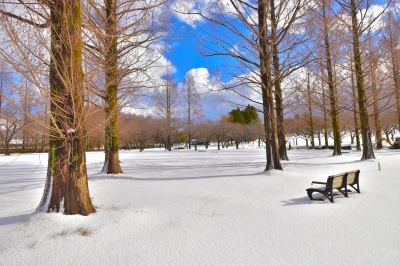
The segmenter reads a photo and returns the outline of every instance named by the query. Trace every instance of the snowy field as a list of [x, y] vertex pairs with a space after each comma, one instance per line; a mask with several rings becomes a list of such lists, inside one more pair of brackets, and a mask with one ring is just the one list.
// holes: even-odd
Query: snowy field
[[[388, 150], [376, 151], [376, 160], [360, 161], [361, 153], [356, 151], [345, 152], [342, 156], [331, 157], [332, 151], [320, 150], [289, 150], [290, 161], [283, 163], [284, 171], [263, 172], [265, 164], [265, 151], [258, 149], [227, 149], [220, 151], [211, 149], [202, 151], [175, 150], [171, 152], [160, 150], [122, 151], [120, 156], [124, 174], [118, 176], [99, 174], [102, 166], [103, 153], [91, 152], [87, 154], [90, 193], [97, 212], [87, 217], [40, 213], [32, 214], [40, 200], [44, 185], [47, 159], [47, 154], [13, 154], [10, 158], [0, 155], [0, 265], [348, 265], [400, 265], [400, 150]], [[313, 180], [325, 181], [328, 175], [355, 169], [361, 169], [360, 182], [361, 194], [350, 193], [349, 198], [337, 195], [333, 204], [328, 201], [309, 201], [305, 191]]]

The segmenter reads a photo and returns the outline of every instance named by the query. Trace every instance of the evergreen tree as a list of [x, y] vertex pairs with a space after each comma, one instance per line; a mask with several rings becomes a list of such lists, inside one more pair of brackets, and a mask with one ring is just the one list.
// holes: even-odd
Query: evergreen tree
[[230, 112], [229, 113], [229, 121], [234, 123], [245, 124], [249, 124], [253, 121], [260, 121], [256, 108], [250, 105], [249, 105], [243, 110], [238, 109], [240, 108], [234, 109]]
[[260, 119], [258, 115], [258, 113], [255, 107], [250, 105], [248, 105], [242, 112], [243, 116], [245, 120], [245, 123], [248, 124], [252, 122], [253, 121], [260, 121]]
[[230, 113], [229, 111], [229, 120], [234, 123], [245, 124], [246, 124], [242, 111], [238, 108], [237, 109], [233, 109]]

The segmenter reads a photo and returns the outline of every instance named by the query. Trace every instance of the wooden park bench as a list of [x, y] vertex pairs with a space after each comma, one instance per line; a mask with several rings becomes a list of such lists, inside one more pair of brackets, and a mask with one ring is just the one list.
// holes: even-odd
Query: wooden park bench
[[315, 200], [312, 196], [313, 193], [316, 192], [320, 193], [327, 197], [331, 203], [334, 203], [333, 195], [334, 197], [333, 190], [337, 190], [342, 193], [346, 197], [348, 197], [348, 192], [352, 190], [347, 190], [347, 185], [348, 185], [355, 189], [360, 194], [359, 183], [359, 176], [360, 170], [354, 170], [356, 171], [351, 171], [343, 173], [332, 175], [328, 177], [327, 182], [323, 182], [313, 181], [311, 185], [315, 184], [319, 184], [322, 186], [318, 188], [310, 188], [306, 189], [308, 195], [311, 200]]

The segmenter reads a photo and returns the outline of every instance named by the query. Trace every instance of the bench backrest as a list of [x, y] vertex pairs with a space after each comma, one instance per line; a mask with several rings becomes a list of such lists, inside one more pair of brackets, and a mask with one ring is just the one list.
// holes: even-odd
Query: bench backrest
[[358, 182], [358, 178], [359, 176], [360, 170], [356, 170], [348, 172], [347, 179], [347, 184], [354, 184]]
[[348, 173], [340, 173], [342, 174], [337, 174], [330, 176], [329, 175], [328, 181], [328, 185], [331, 185], [332, 187], [332, 189], [338, 189], [342, 188], [346, 186], [347, 178], [346, 178]]

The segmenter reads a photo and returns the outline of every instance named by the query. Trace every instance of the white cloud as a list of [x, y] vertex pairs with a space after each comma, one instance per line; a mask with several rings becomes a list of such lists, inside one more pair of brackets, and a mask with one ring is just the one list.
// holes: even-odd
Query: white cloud
[[[176, 17], [181, 21], [193, 27], [196, 27], [196, 24], [205, 20], [203, 16], [199, 15], [199, 13], [207, 17], [211, 17], [216, 14], [230, 16], [234, 16], [238, 15], [238, 11], [236, 9], [232, 4], [230, 0], [221, 0], [217, 1], [213, 0], [175, 0], [172, 4], [172, 9]], [[239, 10], [245, 14], [246, 14], [243, 9], [243, 4], [237, 2], [236, 5]]]
[[365, 12], [367, 12], [366, 14], [367, 20], [371, 21], [379, 16], [381, 16], [370, 26], [372, 27], [372, 31], [378, 30], [384, 27], [385, 22], [384, 21], [383, 17], [383, 13], [385, 10], [385, 6], [383, 5], [373, 5]]
[[[196, 14], [198, 11], [198, 6], [195, 5], [194, 1], [190, 0], [175, 0], [172, 4], [171, 8], [174, 12], [175, 16], [181, 21], [195, 28], [196, 24], [196, 23], [204, 21], [204, 20], [200, 15]], [[205, 2], [204, 0], [198, 2], [203, 5]]]
[[[358, 11], [357, 16], [358, 21], [362, 23], [360, 28], [363, 29], [370, 26], [372, 32], [379, 30], [384, 27], [385, 22], [384, 17], [385, 13], [391, 9], [389, 8], [385, 10], [387, 5], [386, 4], [382, 5], [373, 5], [368, 7], [368, 9], [363, 9]], [[343, 30], [349, 30], [348, 28], [351, 24], [351, 17], [349, 13], [345, 13], [338, 15], [342, 22], [338, 24], [338, 27]]]
[[192, 69], [187, 72], [186, 75], [186, 79], [188, 76], [192, 76], [198, 93], [202, 94], [206, 94], [210, 92], [210, 91], [215, 86], [211, 84], [210, 75], [210, 74], [206, 68], [195, 68], [197, 69]]
[[[206, 68], [198, 68], [189, 70], [186, 74], [186, 76], [191, 75], [194, 77], [195, 83], [199, 92], [202, 93], [202, 98], [203, 110], [206, 118], [215, 120], [220, 118], [223, 115], [227, 115], [229, 111], [230, 111], [238, 106], [245, 106], [249, 104], [259, 108], [259, 106], [242, 96], [245, 95], [250, 99], [257, 101], [261, 101], [261, 96], [259, 88], [257, 84], [253, 83], [249, 85], [242, 85], [243, 80], [252, 80], [256, 82], [257, 78], [255, 74], [247, 73], [226, 82], [221, 81], [218, 76], [212, 76]], [[234, 93], [233, 89], [237, 91], [239, 93]]]

